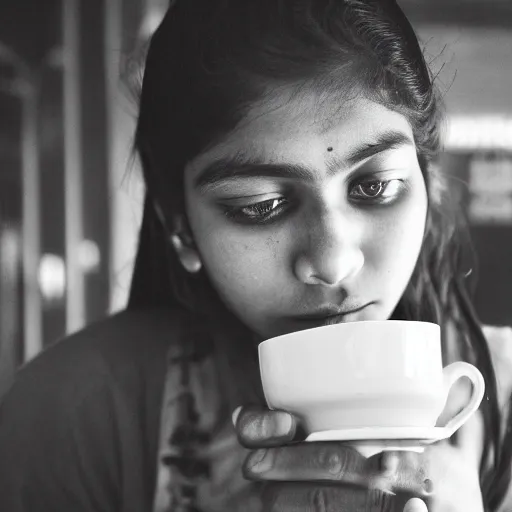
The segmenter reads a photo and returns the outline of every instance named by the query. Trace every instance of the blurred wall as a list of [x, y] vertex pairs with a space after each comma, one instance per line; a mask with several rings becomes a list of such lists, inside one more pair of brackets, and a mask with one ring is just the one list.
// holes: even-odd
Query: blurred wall
[[449, 26], [418, 26], [418, 32], [425, 46], [425, 53], [435, 73], [439, 73], [438, 84], [445, 95], [449, 114], [453, 116], [487, 116], [512, 117], [512, 19], [511, 30], [473, 27]]

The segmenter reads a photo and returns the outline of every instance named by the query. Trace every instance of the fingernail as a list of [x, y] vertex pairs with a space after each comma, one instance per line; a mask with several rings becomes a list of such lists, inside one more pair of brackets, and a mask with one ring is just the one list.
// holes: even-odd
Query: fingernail
[[428, 512], [428, 509], [425, 503], [421, 499], [417, 498], [411, 498], [406, 504], [403, 510], [403, 512]]
[[281, 437], [287, 436], [291, 432], [293, 425], [293, 419], [291, 415], [285, 412], [276, 412], [276, 430], [275, 434], [277, 437]]
[[262, 449], [252, 452], [247, 462], [247, 466], [251, 472], [256, 473], [262, 473], [269, 470], [271, 468], [271, 464], [270, 457], [267, 457], [268, 453], [268, 449]]
[[233, 426], [237, 427], [236, 426], [236, 423], [242, 409], [242, 406], [239, 406], [233, 411], [232, 416], [232, 420]]

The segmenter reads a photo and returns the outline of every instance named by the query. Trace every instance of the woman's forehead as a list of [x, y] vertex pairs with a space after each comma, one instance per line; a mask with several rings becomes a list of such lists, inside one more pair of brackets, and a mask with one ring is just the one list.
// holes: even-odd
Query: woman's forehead
[[332, 103], [330, 108], [326, 100], [320, 103], [316, 97], [303, 97], [286, 101], [279, 99], [260, 104], [251, 109], [242, 121], [216, 145], [197, 157], [187, 166], [192, 173], [198, 172], [209, 162], [229, 156], [239, 155], [245, 158], [272, 163], [282, 161], [302, 161], [315, 152], [335, 152], [340, 159], [353, 153], [354, 149], [364, 144], [371, 144], [390, 132], [403, 134], [413, 142], [412, 128], [404, 116], [377, 103], [362, 97], [345, 101], [344, 104]]

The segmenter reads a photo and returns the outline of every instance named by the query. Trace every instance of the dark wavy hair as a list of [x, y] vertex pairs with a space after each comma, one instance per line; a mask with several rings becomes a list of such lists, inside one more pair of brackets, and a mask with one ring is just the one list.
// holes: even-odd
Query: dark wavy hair
[[[220, 300], [204, 274], [192, 276], [184, 271], [168, 243], [168, 225], [156, 214], [155, 204], [159, 205], [167, 221], [174, 214], [184, 214], [183, 173], [187, 162], [216, 143], [242, 121], [252, 105], [265, 100], [283, 86], [299, 94], [312, 89], [326, 95], [328, 107], [342, 106], [347, 94], [359, 94], [404, 115], [412, 126], [419, 160], [429, 195], [429, 211], [422, 250], [410, 282], [392, 318], [434, 322], [442, 326], [445, 349], [448, 325], [455, 327], [460, 356], [478, 366], [485, 378], [487, 395], [481, 406], [485, 421], [484, 453], [480, 470], [481, 484], [486, 510], [496, 511], [504, 496], [510, 479], [512, 438], [503, 439], [495, 375], [488, 346], [470, 299], [463, 255], [466, 233], [462, 228], [460, 211], [448, 207], [447, 188], [432, 162], [440, 150], [440, 131], [443, 110], [441, 101], [413, 28], [394, 0], [177, 0], [151, 39], [146, 56], [135, 141], [135, 147], [141, 160], [146, 189], [143, 219], [128, 308], [160, 306], [186, 309], [206, 316], [220, 305]], [[243, 343], [224, 344], [224, 350], [233, 351]], [[233, 357], [248, 357], [246, 346]], [[234, 325], [238, 320], [228, 312], [223, 311]]]

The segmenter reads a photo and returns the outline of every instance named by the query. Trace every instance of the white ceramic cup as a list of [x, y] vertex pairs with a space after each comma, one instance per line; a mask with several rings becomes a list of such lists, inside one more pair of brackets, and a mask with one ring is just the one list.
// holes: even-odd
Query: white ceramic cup
[[464, 424], [479, 407], [485, 391], [484, 379], [478, 369], [466, 362], [455, 362], [443, 368], [439, 326], [433, 323], [389, 320], [345, 323], [300, 331], [266, 340], [259, 345], [260, 372], [266, 401], [271, 409], [285, 410], [299, 417], [308, 433], [349, 429], [388, 428], [432, 428], [444, 409], [450, 389], [457, 380], [463, 377], [468, 377], [474, 386], [467, 405], [444, 426], [444, 437], [448, 437]]

